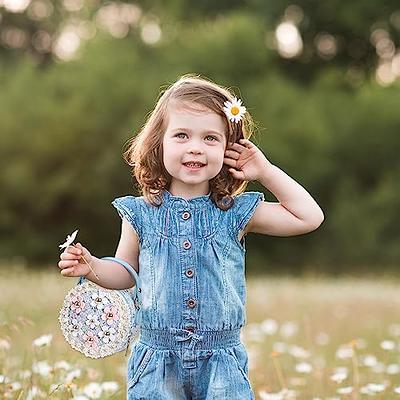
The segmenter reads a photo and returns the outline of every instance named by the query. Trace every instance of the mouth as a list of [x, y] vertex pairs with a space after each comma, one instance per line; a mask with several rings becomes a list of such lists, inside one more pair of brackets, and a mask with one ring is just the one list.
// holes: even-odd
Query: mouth
[[186, 162], [188, 163], [183, 163], [184, 166], [191, 170], [198, 170], [204, 167], [207, 164], [204, 164], [200, 162]]

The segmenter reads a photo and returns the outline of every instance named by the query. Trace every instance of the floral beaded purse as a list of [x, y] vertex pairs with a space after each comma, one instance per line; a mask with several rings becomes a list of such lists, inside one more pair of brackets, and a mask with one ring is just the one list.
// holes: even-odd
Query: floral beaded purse
[[134, 278], [136, 283], [134, 288], [118, 290], [105, 288], [83, 277], [80, 278], [78, 284], [67, 293], [60, 311], [59, 320], [63, 335], [72, 348], [91, 358], [100, 358], [115, 354], [126, 349], [126, 353], [130, 343], [137, 340], [140, 334], [140, 327], [141, 289], [139, 275], [129, 264], [122, 260], [114, 257], [103, 257], [102, 259], [110, 260], [118, 263], [125, 267]]

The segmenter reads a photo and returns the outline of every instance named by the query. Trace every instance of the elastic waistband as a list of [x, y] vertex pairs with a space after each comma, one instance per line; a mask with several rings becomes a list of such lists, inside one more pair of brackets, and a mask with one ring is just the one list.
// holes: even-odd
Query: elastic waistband
[[173, 328], [157, 330], [158, 329], [148, 329], [141, 327], [139, 343], [140, 342], [154, 348], [177, 350], [190, 348], [198, 350], [210, 350], [235, 346], [241, 343], [240, 338], [240, 328], [231, 330], [219, 331], [205, 331], [197, 330], [194, 332], [185, 329], [177, 328]]

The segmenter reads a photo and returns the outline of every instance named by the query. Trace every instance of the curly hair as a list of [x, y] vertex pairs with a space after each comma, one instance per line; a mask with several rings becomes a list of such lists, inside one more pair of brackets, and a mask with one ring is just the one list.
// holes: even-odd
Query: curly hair
[[[132, 167], [131, 173], [138, 183], [137, 187], [144, 197], [154, 206], [159, 206], [162, 202], [162, 192], [169, 188], [172, 178], [163, 165], [163, 137], [167, 127], [168, 115], [168, 107], [171, 102], [188, 103], [200, 105], [214, 112], [222, 117], [226, 125], [225, 133], [227, 142], [236, 143], [242, 138], [249, 139], [252, 134], [254, 123], [248, 111], [238, 123], [229, 121], [223, 110], [224, 102], [233, 100], [235, 96], [230, 90], [215, 83], [197, 74], [187, 74], [182, 76], [174, 83], [161, 92], [154, 109], [137, 135], [128, 141], [128, 148], [123, 154], [124, 161]], [[225, 163], [218, 174], [209, 181], [212, 202], [223, 211], [229, 209], [233, 204], [234, 196], [244, 192], [248, 182], [233, 178], [229, 172], [229, 167]]]

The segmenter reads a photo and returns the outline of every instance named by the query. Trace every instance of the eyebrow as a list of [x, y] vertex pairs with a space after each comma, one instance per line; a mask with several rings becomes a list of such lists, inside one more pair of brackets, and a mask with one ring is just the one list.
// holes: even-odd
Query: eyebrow
[[[213, 130], [208, 130], [203, 132], [204, 133], [212, 133], [217, 135], [223, 138], [224, 136], [225, 135], [217, 131]], [[192, 132], [189, 128], [176, 128], [171, 131], [173, 132], [178, 131], [180, 130]]]

